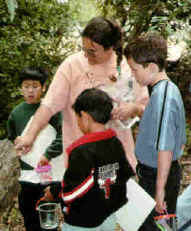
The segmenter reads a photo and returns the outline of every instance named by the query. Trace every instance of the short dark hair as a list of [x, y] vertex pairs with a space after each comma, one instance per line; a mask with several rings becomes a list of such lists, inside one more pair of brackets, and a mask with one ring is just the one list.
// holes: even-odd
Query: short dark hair
[[40, 82], [42, 86], [43, 84], [44, 86], [44, 84], [49, 76], [48, 71], [41, 67], [26, 67], [20, 72], [19, 77], [19, 82], [21, 85], [23, 81], [26, 80], [36, 80]]
[[90, 88], [83, 91], [77, 98], [75, 102], [72, 107], [74, 109], [75, 113], [81, 116], [81, 111], [84, 111], [88, 113], [94, 120], [95, 121], [104, 124], [108, 122], [111, 118], [111, 112], [113, 108], [113, 104], [112, 99], [107, 93], [99, 89], [94, 88]]
[[158, 65], [160, 71], [164, 70], [166, 66], [167, 52], [167, 41], [160, 35], [157, 33], [152, 32], [148, 33], [145, 33], [129, 43], [124, 50], [124, 54], [127, 59], [132, 57], [134, 61], [139, 64], [143, 65], [144, 67], [148, 66], [149, 63], [154, 63]]

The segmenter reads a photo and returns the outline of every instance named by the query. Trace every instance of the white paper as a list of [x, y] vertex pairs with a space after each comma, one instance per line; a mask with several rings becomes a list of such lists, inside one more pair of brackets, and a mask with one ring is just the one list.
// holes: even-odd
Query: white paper
[[155, 206], [156, 203], [152, 197], [140, 186], [132, 179], [129, 179], [127, 183], [127, 194], [128, 202], [116, 212], [117, 221], [121, 227], [122, 228], [126, 231], [137, 231], [142, 224]]
[[[56, 137], [57, 132], [56, 131], [52, 125], [48, 124], [45, 128], [41, 130], [36, 139], [32, 147], [31, 151], [26, 154], [23, 154], [21, 157], [22, 160], [33, 167], [36, 168], [39, 160], [42, 155], [44, 154], [46, 149], [52, 142]], [[65, 171], [64, 164], [64, 155], [62, 152], [62, 154], [52, 159], [51, 159], [50, 163], [52, 167], [51, 173], [52, 172], [53, 181], [61, 181], [63, 177]], [[32, 172], [30, 173], [31, 177], [30, 181], [36, 183], [38, 177], [36, 173]], [[32, 121], [33, 117], [32, 116], [22, 134], [23, 135], [25, 134]], [[20, 180], [30, 180], [27, 178], [29, 174], [25, 174], [24, 171]]]
[[[22, 160], [28, 164], [35, 168], [37, 167], [37, 164], [40, 158], [44, 153], [46, 149], [52, 142], [56, 137], [56, 131], [49, 123], [45, 128], [41, 130], [34, 142], [31, 150], [27, 154], [23, 154], [21, 157]], [[31, 117], [31, 118], [29, 121], [22, 134], [23, 135], [25, 134], [32, 121], [33, 117]]]

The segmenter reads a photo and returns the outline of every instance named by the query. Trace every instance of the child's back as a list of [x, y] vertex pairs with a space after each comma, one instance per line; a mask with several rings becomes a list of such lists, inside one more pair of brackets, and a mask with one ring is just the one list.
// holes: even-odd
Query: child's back
[[104, 131], [87, 134], [84, 136], [71, 146], [67, 150], [69, 156], [69, 165], [64, 178], [63, 199], [65, 204], [70, 208], [69, 213], [65, 213], [65, 221], [71, 225], [89, 227], [94, 227], [99, 225], [112, 213], [126, 203], [126, 181], [134, 174], [126, 159], [124, 150], [122, 144], [116, 136], [116, 134], [113, 130], [109, 129]]
[[[134, 175], [133, 171], [125, 157], [125, 151], [114, 130], [105, 128], [105, 125], [111, 117], [111, 112], [113, 108], [112, 100], [104, 91], [92, 88], [83, 91], [77, 98], [73, 106], [79, 127], [84, 134], [81, 138], [77, 140], [67, 148], [68, 160], [68, 167], [65, 173], [62, 185], [63, 186], [61, 194], [65, 221], [63, 226], [63, 230], [87, 230], [88, 227], [93, 229], [98, 226], [105, 231], [110, 230], [114, 230], [116, 222], [112, 214], [126, 203], [126, 182], [130, 177]], [[53, 188], [51, 188], [49, 193], [48, 189], [46, 195], [51, 192], [55, 199], [58, 195], [58, 191]], [[109, 228], [106, 227], [109, 222]]]

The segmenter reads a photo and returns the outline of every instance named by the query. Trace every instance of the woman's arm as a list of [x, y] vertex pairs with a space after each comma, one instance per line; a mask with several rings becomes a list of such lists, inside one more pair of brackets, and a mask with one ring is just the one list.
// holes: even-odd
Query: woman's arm
[[45, 105], [41, 105], [36, 112], [32, 121], [30, 125], [25, 134], [26, 135], [20, 136], [18, 136], [15, 140], [15, 149], [18, 151], [20, 151], [25, 154], [30, 151], [33, 144], [39, 132], [46, 126], [52, 115], [52, 113], [50, 109], [46, 106]]

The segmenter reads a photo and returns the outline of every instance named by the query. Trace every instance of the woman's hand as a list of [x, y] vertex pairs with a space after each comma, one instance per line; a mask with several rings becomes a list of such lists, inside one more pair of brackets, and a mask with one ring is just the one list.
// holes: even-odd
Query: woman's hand
[[20, 155], [28, 153], [31, 149], [34, 141], [33, 139], [34, 138], [29, 135], [25, 135], [23, 136], [18, 136], [15, 140], [14, 142], [16, 151], [18, 153], [20, 153]]
[[117, 103], [117, 107], [113, 109], [112, 114], [112, 119], [121, 120], [121, 121], [125, 120], [129, 120], [127, 119], [134, 117], [138, 115], [138, 107], [135, 103], [129, 102], [124, 102], [118, 101]]

